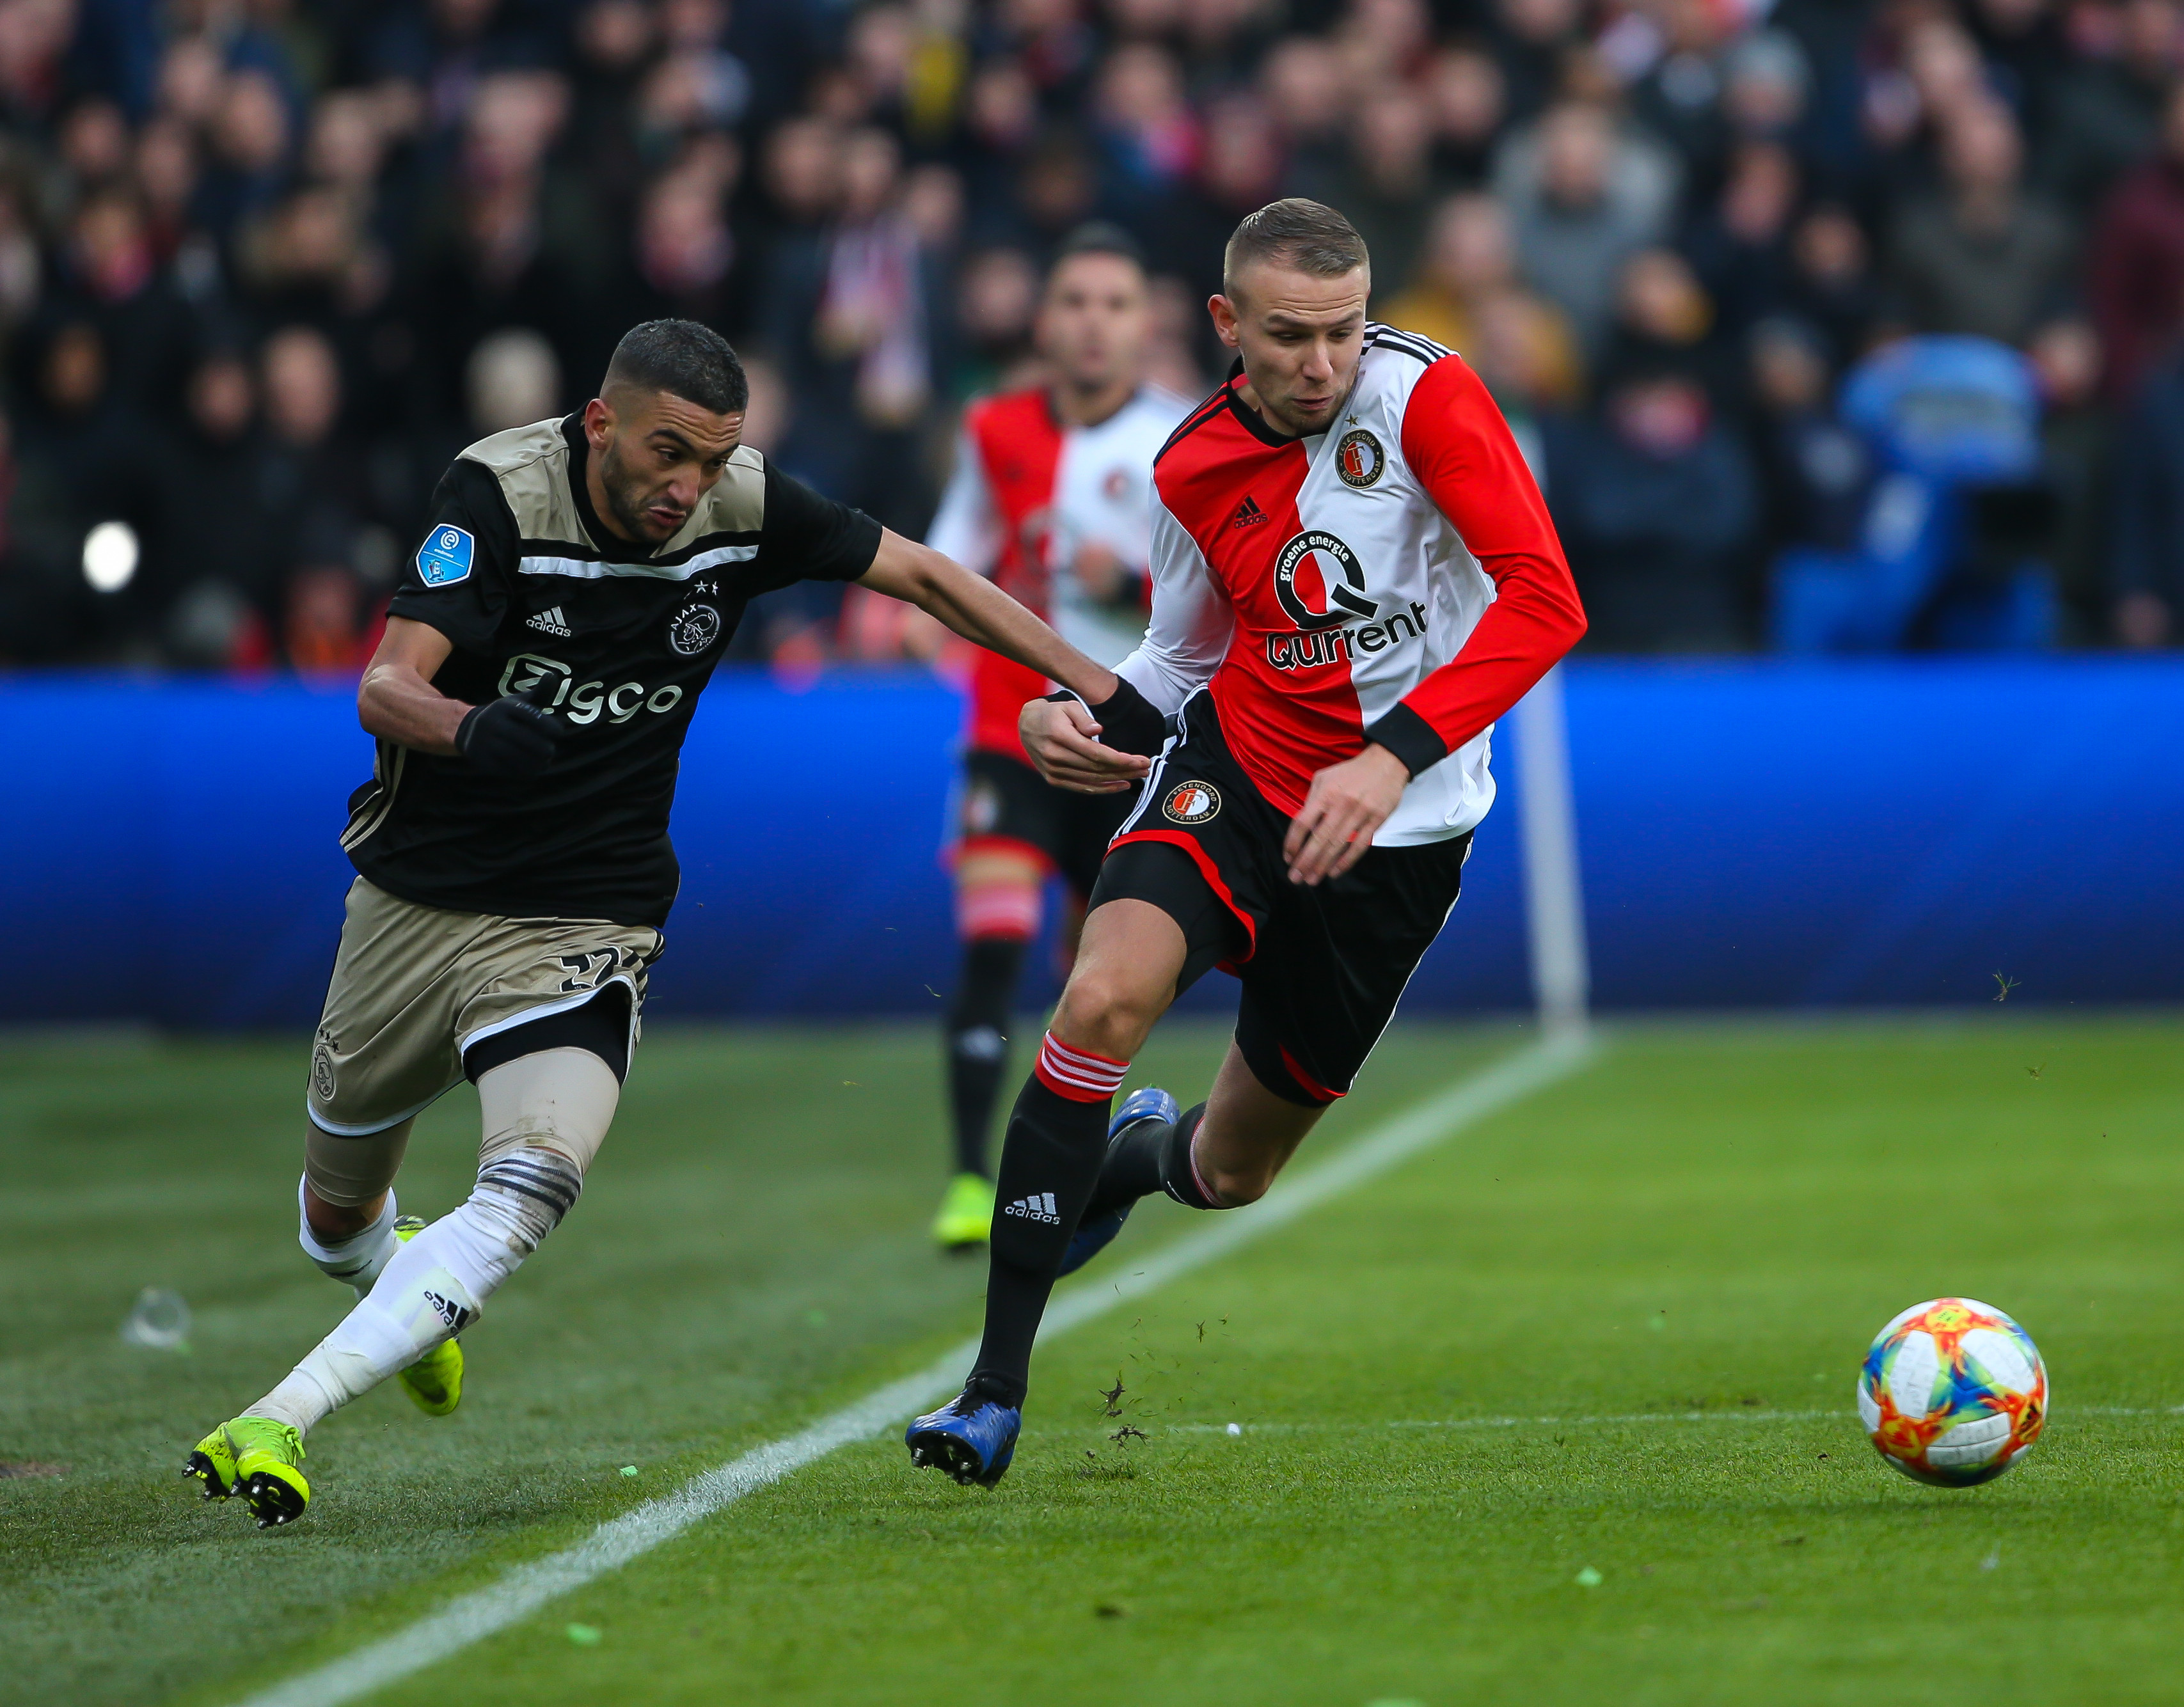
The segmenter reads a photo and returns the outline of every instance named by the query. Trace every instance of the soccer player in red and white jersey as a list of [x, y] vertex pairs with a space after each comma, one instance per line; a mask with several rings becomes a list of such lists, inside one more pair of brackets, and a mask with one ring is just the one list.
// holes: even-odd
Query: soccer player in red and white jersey
[[[1050, 382], [982, 399], [967, 410], [956, 470], [927, 539], [930, 547], [994, 580], [1089, 656], [1111, 667], [1137, 648], [1145, 633], [1149, 581], [1150, 474], [1154, 455], [1191, 405], [1142, 377], [1151, 329], [1145, 265], [1134, 241], [1119, 227], [1095, 223], [1065, 238], [1047, 279], [1037, 324], [1038, 347], [1050, 371]], [[951, 850], [963, 959], [944, 1029], [956, 1168], [932, 1230], [944, 1248], [965, 1248], [986, 1241], [994, 1203], [986, 1147], [998, 1090], [1006, 1066], [1011, 1005], [1027, 946], [1039, 931], [1045, 881], [1058, 875], [1071, 892], [1064, 939], [1071, 943], [1108, 844], [1130, 806], [1130, 794], [1067, 792], [1040, 781], [1022, 746], [1017, 725], [1023, 704], [1052, 687], [1025, 667], [983, 649], [974, 653], [957, 838]]]
[[[1223, 292], [1209, 303], [1219, 336], [1240, 357], [1228, 381], [1185, 419], [1155, 463], [1152, 614], [1145, 644], [1116, 670], [1176, 726], [1100, 870], [1073, 970], [1010, 1122], [999, 1176], [984, 1340], [963, 1396], [907, 1431], [913, 1461], [990, 1486], [1012, 1458], [1035, 1332], [1053, 1282], [1112, 1240], [1135, 1200], [1158, 1190], [1201, 1210], [1256, 1201], [1332, 1102], [1346, 1093], [1456, 901], [1472, 832], [1491, 805], [1490, 727], [1582, 635], [1585, 620], [1546, 506], [1499, 412], [1473, 370], [1439, 344], [1366, 320], [1371, 280], [1366, 248], [1346, 219], [1315, 202], [1287, 199], [1246, 217], [1228, 244]], [[1134, 1055], [1179, 991], [1217, 965], [1243, 983], [1235, 1035], [1207, 1100], [1187, 1112], [1150, 1087], [1108, 1110]], [[1117, 792], [1135, 765], [1082, 704], [1058, 694], [1024, 708], [1022, 735], [1041, 773], [1063, 787]]]

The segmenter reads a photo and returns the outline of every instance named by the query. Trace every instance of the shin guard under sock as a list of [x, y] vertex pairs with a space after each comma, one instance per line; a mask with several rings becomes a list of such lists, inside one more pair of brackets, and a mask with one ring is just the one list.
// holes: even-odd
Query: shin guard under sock
[[984, 1334], [970, 1384], [983, 1394], [1011, 1404], [1022, 1404], [1034, 1340], [1056, 1275], [1101, 1168], [1110, 1102], [1128, 1065], [1061, 1043], [1050, 1032], [1044, 1040], [1038, 1067], [1018, 1097], [1009, 1122], [997, 1183]]
[[959, 983], [946, 1021], [947, 1059], [956, 1171], [988, 1176], [987, 1148], [994, 1105], [1007, 1064], [1010, 1008], [1027, 944], [1017, 937], [980, 937], [967, 942]]

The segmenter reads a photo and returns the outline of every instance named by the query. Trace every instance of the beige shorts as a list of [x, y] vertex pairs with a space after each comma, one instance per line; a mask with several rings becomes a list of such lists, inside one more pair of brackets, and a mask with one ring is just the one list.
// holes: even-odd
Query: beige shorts
[[661, 951], [662, 937], [651, 927], [582, 920], [517, 919], [442, 910], [401, 900], [359, 877], [348, 893], [344, 926], [313, 1054], [306, 1102], [311, 1120], [330, 1133], [359, 1137], [382, 1131], [412, 1117], [462, 1079], [464, 1050], [501, 1031], [577, 1007], [611, 984], [625, 985], [630, 995], [632, 1051], [637, 1040], [649, 966]]

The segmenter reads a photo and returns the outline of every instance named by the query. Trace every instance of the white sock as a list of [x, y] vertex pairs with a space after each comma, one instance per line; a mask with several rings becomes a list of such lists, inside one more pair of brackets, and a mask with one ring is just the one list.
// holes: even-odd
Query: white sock
[[245, 1414], [282, 1420], [305, 1432], [331, 1411], [361, 1395], [470, 1326], [485, 1303], [559, 1220], [582, 1188], [581, 1172], [559, 1152], [526, 1147], [489, 1165], [471, 1197], [459, 1208], [395, 1248], [368, 1296], [280, 1384]]
[[388, 1189], [381, 1214], [371, 1224], [350, 1237], [331, 1243], [321, 1242], [315, 1233], [304, 1207], [306, 1181], [298, 1180], [299, 1243], [307, 1256], [330, 1277], [350, 1284], [359, 1300], [368, 1295], [398, 1243], [393, 1228], [398, 1212], [394, 1191]]

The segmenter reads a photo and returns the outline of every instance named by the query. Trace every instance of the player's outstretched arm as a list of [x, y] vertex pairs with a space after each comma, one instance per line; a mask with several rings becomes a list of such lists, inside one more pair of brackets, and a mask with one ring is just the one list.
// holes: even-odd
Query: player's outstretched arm
[[994, 585], [929, 548], [884, 529], [878, 551], [861, 584], [918, 606], [962, 637], [1037, 670], [1082, 699], [1085, 704], [1035, 703], [1042, 730], [1051, 722], [1051, 738], [1034, 746], [1031, 715], [1027, 714], [1027, 748], [1049, 781], [1084, 792], [1113, 792], [1150, 770], [1149, 758], [1094, 741], [1101, 720], [1084, 707], [1106, 708], [1126, 701], [1144, 714], [1138, 720], [1156, 727], [1160, 716], [1114, 674], [1067, 644], [1042, 620]]
[[519, 700], [505, 698], [477, 708], [442, 694], [432, 681], [453, 649], [449, 639], [429, 624], [390, 616], [382, 640], [364, 674], [359, 690], [359, 720], [367, 733], [415, 750], [442, 756], [463, 756], [487, 775], [528, 776], [543, 770], [553, 757], [558, 741], [546, 714]]
[[879, 548], [859, 584], [917, 606], [967, 640], [1027, 666], [1094, 703], [1104, 702], [1116, 692], [1116, 676], [1070, 645], [1038, 617], [989, 581], [934, 550], [883, 528]]

